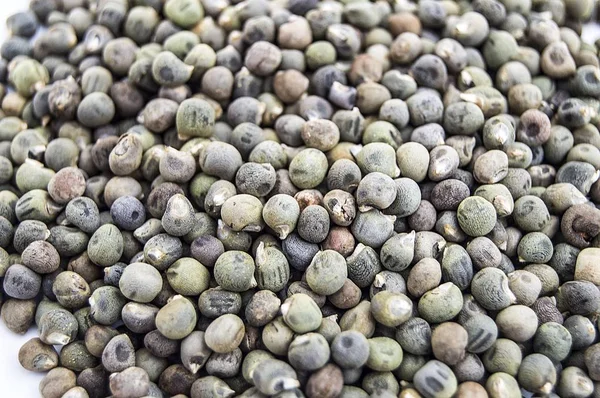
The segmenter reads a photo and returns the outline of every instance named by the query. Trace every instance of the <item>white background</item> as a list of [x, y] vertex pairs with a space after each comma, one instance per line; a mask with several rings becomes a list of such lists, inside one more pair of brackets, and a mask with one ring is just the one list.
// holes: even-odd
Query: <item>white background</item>
[[[21, 367], [17, 359], [19, 348], [29, 339], [37, 336], [37, 331], [34, 327], [24, 336], [14, 334], [5, 327], [4, 323], [0, 321], [0, 397], [13, 398], [31, 398], [40, 396], [38, 388], [39, 381], [42, 379], [43, 375], [27, 371]], [[26, 9], [28, 2], [27, 0], [2, 0], [0, 7], [0, 44], [6, 36], [6, 29], [5, 24], [6, 18], [16, 12]], [[589, 26], [584, 32], [584, 38], [592, 43], [600, 36], [600, 26]]]
[[[27, 340], [37, 336], [37, 331], [34, 327], [24, 336], [18, 335], [8, 330], [2, 321], [0, 321], [0, 397], [27, 398], [40, 396], [38, 388], [39, 381], [42, 379], [43, 375], [30, 372], [22, 368], [19, 363], [17, 357], [19, 349]], [[8, 0], [1, 3], [0, 8], [0, 43], [3, 42], [7, 34], [5, 22], [7, 17], [19, 11], [26, 9], [27, 5], [27, 1], [21, 0]]]
[[[25, 336], [18, 335], [8, 330], [2, 321], [0, 321], [0, 397], [5, 398], [31, 398], [40, 397], [38, 385], [45, 374], [30, 372], [21, 367], [17, 359], [19, 348], [28, 340], [37, 336], [37, 331], [34, 326]], [[7, 17], [19, 11], [25, 10], [28, 4], [28, 0], [0, 0], [0, 43], [5, 40], [7, 32], [5, 22]]]

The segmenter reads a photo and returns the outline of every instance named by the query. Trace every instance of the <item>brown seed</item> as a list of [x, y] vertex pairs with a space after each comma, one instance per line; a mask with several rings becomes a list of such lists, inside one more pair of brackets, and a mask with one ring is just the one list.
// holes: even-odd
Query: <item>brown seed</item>
[[261, 327], [272, 321], [277, 316], [281, 302], [275, 293], [267, 290], [262, 290], [255, 293], [251, 298], [246, 307], [245, 312], [246, 319], [249, 324], [256, 327]]
[[309, 85], [309, 80], [305, 75], [298, 71], [293, 69], [279, 72], [275, 75], [273, 82], [273, 89], [278, 98], [283, 102], [287, 104], [292, 104], [299, 100], [301, 96], [305, 93]]
[[388, 17], [388, 27], [392, 34], [395, 36], [405, 32], [410, 32], [415, 34], [420, 35], [422, 28], [421, 22], [419, 18], [414, 14], [410, 12], [402, 12], [400, 13], [393, 14]]
[[354, 307], [359, 304], [362, 294], [360, 288], [353, 282], [349, 279], [347, 279], [344, 284], [342, 288], [332, 295], [328, 296], [329, 301], [336, 307], [340, 309], [349, 309]]
[[336, 251], [345, 257], [350, 256], [354, 250], [356, 244], [355, 239], [351, 232], [347, 227], [335, 226], [330, 229], [326, 239], [321, 244], [323, 250], [332, 250]]
[[306, 393], [308, 398], [334, 398], [340, 395], [344, 384], [344, 380], [342, 372], [336, 365], [328, 364], [310, 376], [306, 386]]
[[32, 242], [22, 253], [22, 263], [29, 268], [38, 273], [43, 274], [54, 272], [60, 266], [60, 257], [58, 251], [49, 242], [40, 240]]
[[368, 54], [361, 54], [355, 57], [350, 70], [348, 76], [353, 85], [357, 85], [369, 81], [378, 82], [381, 80], [383, 73], [383, 66], [379, 60]]
[[197, 374], [193, 374], [179, 364], [175, 364], [164, 370], [159, 379], [158, 386], [168, 394], [172, 396], [179, 394], [189, 395], [193, 382], [200, 376]]
[[407, 289], [412, 296], [417, 298], [422, 296], [426, 292], [439, 286], [442, 276], [441, 267], [438, 261], [432, 258], [424, 258], [414, 265], [409, 274], [407, 281]]
[[37, 305], [35, 300], [28, 300], [8, 299], [3, 305], [0, 314], [3, 321], [8, 329], [15, 333], [22, 334], [26, 333], [33, 322]]
[[579, 248], [589, 247], [593, 239], [600, 234], [600, 210], [586, 204], [573, 205], [565, 212], [561, 221], [561, 231], [567, 243]]
[[83, 370], [77, 377], [77, 385], [84, 387], [89, 392], [90, 398], [102, 398], [109, 395], [108, 388], [108, 373], [101, 365], [96, 367]]
[[445, 322], [436, 327], [432, 333], [431, 341], [433, 354], [439, 360], [449, 365], [455, 365], [464, 358], [468, 341], [468, 335], [466, 330], [460, 325], [454, 322]]
[[520, 122], [518, 126], [516, 134], [518, 140], [532, 147], [536, 147], [544, 144], [550, 138], [551, 130], [551, 123], [547, 115], [536, 109], [528, 109], [520, 116]]
[[68, 369], [62, 367], [58, 367], [51, 370], [40, 382], [39, 387], [40, 394], [45, 398], [60, 398], [70, 389], [76, 386], [76, 376], [74, 372]]
[[84, 340], [86, 347], [91, 354], [97, 357], [101, 357], [104, 349], [111, 339], [119, 334], [118, 331], [108, 326], [98, 325], [94, 325], [89, 328], [85, 334]]
[[67, 270], [74, 272], [80, 275], [88, 284], [99, 279], [102, 279], [104, 274], [102, 267], [96, 266], [89, 258], [86, 251], [80, 255], [71, 259], [68, 264]]
[[19, 363], [27, 370], [37, 372], [44, 372], [54, 368], [58, 365], [59, 360], [58, 355], [52, 346], [46, 345], [38, 338], [32, 338], [21, 347], [18, 354]]
[[317, 205], [321, 206], [323, 202], [323, 196], [318, 190], [314, 189], [307, 189], [297, 193], [294, 197], [298, 203], [300, 208], [300, 213], [307, 207], [313, 205]]
[[471, 381], [467, 381], [459, 385], [457, 390], [454, 396], [456, 398], [488, 398], [488, 395], [484, 387], [480, 384], [476, 382]]
[[311, 28], [308, 22], [305, 18], [299, 17], [291, 20], [279, 26], [278, 37], [278, 42], [281, 48], [303, 50], [313, 41]]
[[85, 179], [81, 170], [75, 167], [66, 167], [57, 172], [50, 181], [48, 185], [48, 192], [54, 201], [60, 204], [66, 204], [73, 198], [84, 195], [86, 184]]
[[557, 309], [554, 297], [541, 297], [535, 301], [531, 308], [535, 313], [538, 319], [540, 325], [544, 323], [551, 322], [555, 322], [563, 325], [564, 318], [561, 312]]
[[575, 270], [575, 280], [584, 280], [592, 282], [596, 285], [600, 285], [600, 248], [587, 248], [583, 250], [578, 254]]
[[110, 390], [115, 398], [124, 398], [145, 396], [148, 392], [150, 387], [150, 381], [147, 373], [144, 369], [133, 366], [122, 371], [122, 372], [111, 375], [110, 380]]

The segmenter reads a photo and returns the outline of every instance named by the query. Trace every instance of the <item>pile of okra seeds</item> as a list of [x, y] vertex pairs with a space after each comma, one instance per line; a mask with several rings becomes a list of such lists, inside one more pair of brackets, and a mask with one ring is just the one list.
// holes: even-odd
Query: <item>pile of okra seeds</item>
[[380, 398], [437, 398], [600, 397], [600, 44], [581, 40], [582, 25], [595, 17], [596, 0], [31, 0], [28, 10], [7, 18], [8, 37], [0, 46], [0, 318], [11, 331], [22, 334], [34, 326], [38, 334], [19, 349], [18, 362], [27, 370], [46, 373], [38, 388], [43, 398], [235, 397]]

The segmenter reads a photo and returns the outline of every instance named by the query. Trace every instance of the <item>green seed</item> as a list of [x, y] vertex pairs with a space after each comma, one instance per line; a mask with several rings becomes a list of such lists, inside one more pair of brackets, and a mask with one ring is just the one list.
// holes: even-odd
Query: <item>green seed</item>
[[189, 335], [195, 329], [197, 318], [196, 310], [189, 300], [181, 296], [174, 296], [169, 303], [159, 310], [156, 317], [156, 326], [162, 335], [169, 339], [178, 340], [182, 339]]

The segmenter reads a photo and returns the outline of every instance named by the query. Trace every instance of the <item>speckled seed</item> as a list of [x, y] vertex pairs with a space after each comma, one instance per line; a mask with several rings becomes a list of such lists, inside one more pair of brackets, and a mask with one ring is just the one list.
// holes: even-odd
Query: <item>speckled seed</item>
[[369, 354], [369, 346], [367, 338], [359, 332], [353, 331], [345, 331], [336, 336], [331, 346], [331, 352], [333, 360], [340, 366], [345, 369], [352, 368], [358, 368], [366, 364]]
[[227, 251], [220, 256], [217, 260], [214, 267], [214, 276], [219, 286], [231, 291], [242, 292], [256, 286], [256, 280], [254, 279], [255, 265], [254, 261], [249, 254], [239, 251]]
[[85, 190], [85, 179], [83, 174], [80, 169], [73, 167], [68, 167], [60, 170], [51, 178], [48, 184], [48, 192], [54, 201], [60, 204], [67, 204], [72, 199], [79, 196], [82, 196]]
[[[215, 113], [210, 104], [202, 99], [192, 98], [191, 99], [187, 99], [181, 103], [177, 111], [176, 120], [177, 132], [183, 136], [198, 137], [209, 137], [215, 122]], [[202, 161], [200, 165], [202, 166]]]
[[32, 270], [20, 264], [12, 264], [6, 271], [4, 275], [3, 286], [4, 290], [8, 296], [18, 299], [25, 300], [34, 298], [38, 293], [41, 287], [42, 282], [42, 278]]
[[135, 365], [135, 350], [129, 337], [125, 333], [112, 338], [105, 347], [102, 353], [102, 365], [110, 372], [118, 372], [123, 371], [128, 368]]
[[75, 340], [78, 328], [77, 319], [68, 311], [61, 309], [54, 309], [43, 314], [37, 323], [41, 341], [47, 344], [58, 345], [65, 345]]
[[63, 271], [56, 277], [52, 286], [52, 291], [59, 303], [65, 308], [76, 309], [82, 307], [87, 301], [91, 294], [90, 288], [87, 282], [77, 273], [70, 271]]
[[366, 211], [373, 207], [379, 209], [386, 209], [393, 203], [396, 198], [396, 187], [391, 177], [379, 172], [372, 172], [363, 177], [358, 186], [356, 192], [357, 203], [361, 211]]
[[326, 239], [330, 225], [330, 220], [328, 212], [324, 207], [316, 205], [310, 205], [303, 209], [298, 219], [297, 231], [301, 238], [312, 243], [319, 243]]
[[253, 294], [245, 309], [245, 318], [251, 326], [261, 327], [272, 321], [277, 315], [282, 301], [277, 297], [275, 293], [268, 290], [261, 290]]
[[475, 196], [464, 199], [460, 204], [457, 211], [458, 220], [461, 228], [464, 232], [471, 236], [482, 236], [487, 234], [492, 231], [496, 222], [496, 211], [494, 207], [491, 203], [480, 197]]
[[522, 230], [527, 232], [538, 231], [544, 228], [550, 217], [547, 207], [541, 199], [532, 195], [525, 195], [516, 200], [515, 204], [515, 208], [513, 212], [513, 216], [517, 224]]
[[163, 156], [161, 156], [159, 163], [159, 174], [167, 181], [178, 183], [184, 183], [190, 181], [196, 172], [196, 161], [191, 153], [176, 150], [170, 147], [167, 147]]
[[531, 306], [537, 299], [542, 289], [542, 283], [536, 275], [526, 270], [518, 270], [508, 274], [510, 290], [515, 294], [517, 303], [529, 306]]
[[34, 271], [39, 274], [45, 274], [54, 272], [60, 266], [60, 258], [59, 254], [51, 244], [42, 240], [31, 242], [21, 255], [23, 264]]
[[87, 233], [93, 233], [100, 227], [100, 218], [98, 206], [93, 200], [87, 197], [78, 197], [71, 200], [66, 206], [65, 213], [66, 218], [70, 223]]
[[276, 183], [276, 173], [274, 167], [268, 163], [261, 163], [263, 164], [249, 162], [241, 166], [236, 175], [236, 186], [239, 192], [252, 195], [258, 197], [263, 197], [268, 195], [274, 187]]
[[502, 271], [496, 268], [487, 267], [481, 270], [474, 276], [471, 285], [471, 292], [479, 304], [485, 308], [491, 310], [500, 310], [507, 307], [516, 301], [516, 298], [509, 288], [508, 283], [508, 279]]
[[586, 315], [593, 311], [592, 308], [600, 302], [600, 294], [592, 288], [593, 284], [586, 281], [569, 281], [560, 286], [556, 295], [557, 303], [557, 308], [562, 311], [568, 309], [571, 313], [581, 315]]
[[148, 264], [142, 263], [132, 263], [125, 268], [119, 282], [119, 287], [123, 295], [129, 299], [137, 302], [146, 303], [151, 302], [159, 293], [163, 285], [163, 281], [160, 274], [157, 269]]
[[552, 242], [548, 236], [541, 232], [530, 232], [522, 237], [517, 248], [520, 261], [524, 262], [545, 263], [552, 258], [553, 250]]

